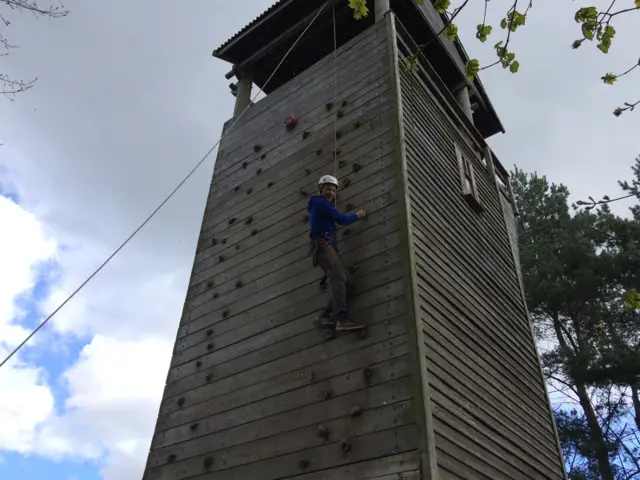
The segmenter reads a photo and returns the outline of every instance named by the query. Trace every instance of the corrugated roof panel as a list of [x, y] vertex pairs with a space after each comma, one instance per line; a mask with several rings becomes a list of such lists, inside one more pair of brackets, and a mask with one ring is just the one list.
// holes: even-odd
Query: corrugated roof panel
[[269, 16], [285, 4], [286, 4], [294, 0], [279, 0], [268, 8], [267, 10], [253, 20], [230, 38], [226, 41], [220, 46], [213, 51], [213, 55], [215, 56], [219, 55], [222, 50], [235, 40], [253, 27], [264, 19]]

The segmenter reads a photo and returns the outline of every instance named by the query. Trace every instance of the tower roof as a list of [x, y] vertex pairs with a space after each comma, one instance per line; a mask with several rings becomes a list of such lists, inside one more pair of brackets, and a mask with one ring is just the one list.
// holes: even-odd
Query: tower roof
[[[279, 0], [213, 51], [213, 56], [233, 64], [240, 72], [251, 65], [254, 83], [267, 94], [276, 89], [333, 51], [333, 11], [334, 6], [337, 28], [337, 42], [340, 46], [356, 36], [374, 23], [373, 0], [369, 0], [370, 14], [361, 20], [353, 20], [352, 11], [345, 0]], [[452, 89], [466, 81], [465, 67], [468, 57], [461, 43], [457, 40], [453, 42], [440, 35], [436, 41], [429, 42], [444, 26], [443, 19], [428, 0], [419, 6], [412, 0], [390, 0], [392, 10], [418, 44], [430, 43], [423, 51], [442, 79]], [[474, 116], [476, 127], [484, 138], [505, 131], [479, 78], [470, 85], [472, 98], [477, 104]], [[324, 5], [324, 9], [266, 86], [267, 81], [287, 51]]]

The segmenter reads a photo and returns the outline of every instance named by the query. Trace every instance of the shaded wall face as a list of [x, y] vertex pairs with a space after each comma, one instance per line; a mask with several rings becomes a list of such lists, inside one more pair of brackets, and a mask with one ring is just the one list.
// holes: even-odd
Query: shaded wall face
[[[515, 232], [508, 232], [498, 189], [479, 153], [483, 149], [455, 123], [445, 101], [436, 94], [427, 76], [407, 71], [398, 58], [405, 144], [412, 238], [422, 346], [426, 355], [437, 464], [442, 478], [486, 479], [565, 478], [549, 405], [522, 296], [510, 238]], [[464, 199], [456, 146], [473, 167], [479, 203], [485, 211], [477, 214]]]
[[[341, 48], [337, 59], [338, 97], [334, 98], [334, 58], [328, 57], [252, 107], [222, 140], [187, 295], [144, 479], [278, 479], [304, 475], [305, 480], [375, 478], [400, 474], [406, 479], [418, 478], [418, 437], [412, 381], [405, 265], [402, 261], [398, 199], [402, 190], [397, 175], [397, 150], [393, 144], [392, 103], [388, 33], [383, 22]], [[329, 341], [311, 323], [327, 301], [319, 286], [322, 271], [313, 268], [310, 260], [306, 203], [322, 174], [337, 174], [343, 186], [338, 195], [339, 210], [366, 208], [368, 219], [340, 230], [341, 252], [345, 265], [355, 264], [356, 292], [351, 304], [352, 317], [369, 328], [364, 340], [351, 333]], [[294, 113], [301, 121], [293, 132], [286, 131], [283, 120]], [[334, 160], [334, 116], [339, 109], [337, 155]]]

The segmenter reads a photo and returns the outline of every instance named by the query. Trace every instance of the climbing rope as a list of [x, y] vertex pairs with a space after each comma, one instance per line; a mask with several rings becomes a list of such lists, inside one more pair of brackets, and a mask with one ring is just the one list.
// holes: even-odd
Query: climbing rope
[[[334, 131], [334, 146], [333, 150], [334, 168], [334, 177], [338, 178], [338, 166], [337, 131], [337, 86], [338, 76], [337, 67], [337, 31], [335, 9], [335, 4], [332, 9], [333, 29], [333, 41], [334, 45], [333, 60], [334, 77], [333, 82], [334, 86], [333, 105], [333, 109], [334, 119], [333, 123]], [[338, 207], [337, 194], [334, 201], [336, 208]]]
[[[0, 368], [6, 364], [42, 327], [46, 324], [87, 284], [122, 250], [177, 192], [205, 161], [220, 143], [226, 134], [228, 134], [256, 99], [260, 92], [259, 90], [230, 126], [184, 178], [169, 194], [159, 205], [125, 240], [122, 244], [115, 249], [100, 266], [83, 281], [62, 303], [31, 332], [0, 364]], [[267, 86], [291, 52], [318, 18], [330, 0], [327, 0], [321, 7], [311, 21], [291, 46], [263, 85], [262, 90]], [[334, 45], [335, 43], [335, 11], [334, 13]]]

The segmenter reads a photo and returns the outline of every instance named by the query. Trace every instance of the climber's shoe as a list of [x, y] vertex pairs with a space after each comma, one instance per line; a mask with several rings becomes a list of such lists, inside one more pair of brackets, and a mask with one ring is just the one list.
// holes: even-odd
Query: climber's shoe
[[337, 332], [352, 331], [356, 330], [360, 330], [364, 329], [364, 326], [355, 322], [350, 319], [348, 312], [344, 311], [338, 312], [337, 319], [335, 330]]
[[326, 307], [314, 321], [314, 325], [320, 328], [326, 328], [333, 327], [335, 322], [331, 319], [331, 311], [328, 309]]

